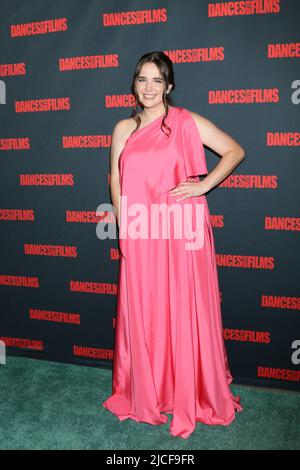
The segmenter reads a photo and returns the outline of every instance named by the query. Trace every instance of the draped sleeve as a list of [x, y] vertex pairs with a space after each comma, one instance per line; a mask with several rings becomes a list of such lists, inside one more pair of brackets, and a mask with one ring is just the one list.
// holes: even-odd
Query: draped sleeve
[[185, 169], [186, 173], [186, 177], [194, 177], [208, 173], [206, 162], [205, 153], [201, 137], [197, 126], [191, 114], [184, 108], [184, 118], [182, 124], [182, 147]]
[[172, 131], [168, 136], [161, 130], [162, 117], [157, 118], [149, 124], [137, 130], [130, 135], [120, 156], [118, 164], [120, 173], [121, 195], [127, 196], [128, 204], [136, 202], [145, 203], [156, 200], [164, 193], [174, 188], [179, 184], [191, 178], [199, 179], [200, 175], [207, 174], [207, 170], [204, 150], [201, 138], [196, 124], [190, 112], [182, 107], [172, 107], [164, 121]]

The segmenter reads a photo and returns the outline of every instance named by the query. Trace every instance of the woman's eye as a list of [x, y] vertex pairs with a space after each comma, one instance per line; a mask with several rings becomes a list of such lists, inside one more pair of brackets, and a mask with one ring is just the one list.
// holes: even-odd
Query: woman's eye
[[[156, 80], [155, 83], [161, 84], [162, 82], [162, 80]], [[145, 81], [145, 79], [138, 79], [138, 83], [139, 82]]]

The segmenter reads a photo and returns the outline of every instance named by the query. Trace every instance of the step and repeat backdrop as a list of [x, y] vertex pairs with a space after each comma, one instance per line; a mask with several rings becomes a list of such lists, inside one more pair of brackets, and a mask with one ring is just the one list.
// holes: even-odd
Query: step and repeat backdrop
[[[109, 185], [111, 132], [117, 121], [130, 116], [135, 102], [130, 87], [135, 66], [142, 53], [158, 50], [165, 52], [174, 64], [176, 89], [172, 96], [172, 104], [201, 114], [235, 138], [246, 150], [245, 160], [222, 183], [207, 194], [216, 247], [224, 337], [234, 383], [299, 391], [300, 370], [299, 234], [300, 82], [299, 2], [294, 0], [209, 1], [205, 0], [172, 1], [44, 0], [1, 0], [0, 7], [0, 113], [1, 119], [0, 138], [1, 190], [0, 213], [0, 284], [1, 306], [0, 330], [1, 368], [10, 355], [99, 367], [112, 367], [115, 329], [119, 255], [118, 238], [100, 239], [97, 232], [99, 222], [116, 231], [116, 224], [111, 212], [99, 209], [100, 204], [111, 203]], [[220, 157], [205, 146], [205, 153], [209, 172], [217, 165]]]

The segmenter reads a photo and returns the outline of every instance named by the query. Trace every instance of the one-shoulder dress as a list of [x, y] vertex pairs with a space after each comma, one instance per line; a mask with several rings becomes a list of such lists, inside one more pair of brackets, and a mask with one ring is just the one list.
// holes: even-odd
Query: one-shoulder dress
[[[101, 404], [121, 420], [129, 419], [156, 425], [166, 424], [169, 418], [168, 414], [172, 415], [169, 431], [172, 436], [178, 436], [186, 439], [195, 429], [197, 421], [209, 425], [229, 425], [235, 418], [235, 411], [243, 411], [239, 396], [233, 396], [229, 386], [233, 379], [230, 369], [224, 341], [214, 240], [208, 205], [205, 195], [189, 197], [178, 201], [179, 197], [173, 196], [168, 192], [182, 182], [198, 182], [199, 176], [208, 174], [202, 139], [193, 117], [185, 107], [170, 107], [165, 121], [169, 128], [163, 132], [161, 128], [163, 115], [132, 133], [127, 140], [118, 162], [122, 203], [119, 233], [119, 265], [116, 320], [112, 380], [112, 394]], [[175, 203], [180, 210], [176, 214], [171, 209]], [[190, 241], [192, 233], [196, 233], [194, 246]], [[183, 211], [185, 203], [189, 203], [190, 210]], [[154, 207], [161, 209], [158, 217]], [[185, 232], [186, 225], [191, 228]]]

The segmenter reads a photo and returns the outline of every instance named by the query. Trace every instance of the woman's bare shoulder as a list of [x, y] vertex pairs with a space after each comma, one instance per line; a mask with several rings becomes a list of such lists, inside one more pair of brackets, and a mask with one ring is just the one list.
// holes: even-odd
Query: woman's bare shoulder
[[131, 133], [135, 127], [135, 123], [134, 119], [131, 117], [129, 118], [125, 118], [118, 121], [115, 125], [113, 129], [112, 137], [122, 141], [123, 140], [127, 141], [126, 140]]
[[118, 121], [115, 125], [112, 132], [111, 141], [111, 156], [113, 162], [117, 161], [126, 144], [127, 139], [135, 128], [134, 124], [135, 122], [133, 118], [126, 118]]

